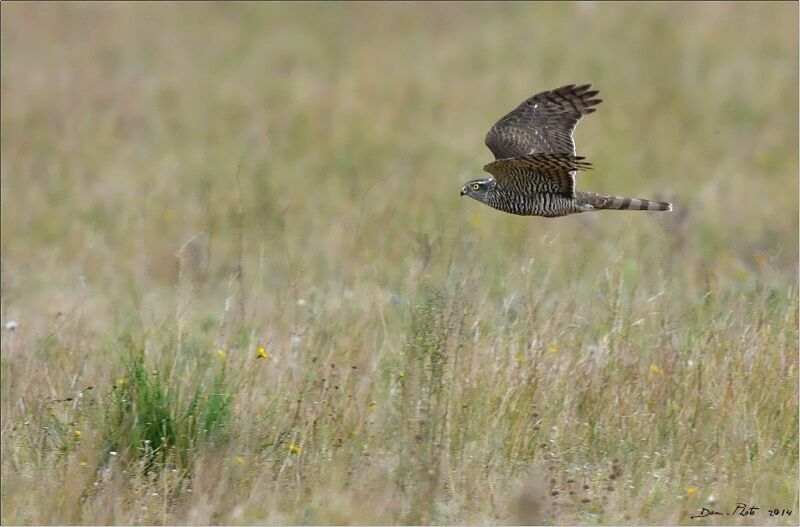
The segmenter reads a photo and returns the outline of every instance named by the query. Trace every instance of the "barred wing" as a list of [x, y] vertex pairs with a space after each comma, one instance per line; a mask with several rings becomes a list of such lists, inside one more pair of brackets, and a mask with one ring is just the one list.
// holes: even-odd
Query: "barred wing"
[[593, 98], [599, 91], [590, 89], [591, 84], [581, 85], [569, 85], [534, 95], [502, 118], [489, 130], [485, 139], [486, 146], [491, 150], [496, 159], [512, 158], [539, 153], [553, 153], [576, 154], [572, 134], [578, 122], [582, 117], [595, 111], [594, 107], [603, 100]]
[[580, 170], [591, 170], [591, 163], [584, 161], [585, 157], [577, 157], [571, 154], [549, 154], [536, 154], [497, 160], [484, 166], [484, 170], [493, 175], [498, 182], [507, 187], [511, 187], [527, 193], [547, 193], [560, 194], [571, 198], [575, 198], [575, 173]]

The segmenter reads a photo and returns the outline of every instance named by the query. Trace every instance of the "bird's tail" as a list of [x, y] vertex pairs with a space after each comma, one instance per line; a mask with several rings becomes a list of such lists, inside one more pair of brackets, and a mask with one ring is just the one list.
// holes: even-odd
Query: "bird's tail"
[[671, 211], [673, 207], [671, 203], [615, 196], [610, 196], [588, 192], [582, 192], [578, 191], [576, 194], [576, 201], [585, 211], [601, 209], [610, 210], [637, 210], [660, 211]]

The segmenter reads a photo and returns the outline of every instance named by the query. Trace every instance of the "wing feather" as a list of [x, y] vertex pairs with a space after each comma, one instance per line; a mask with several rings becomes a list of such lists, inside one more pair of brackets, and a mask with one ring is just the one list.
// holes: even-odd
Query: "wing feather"
[[485, 142], [494, 155], [496, 159], [513, 158], [539, 153], [559, 153], [575, 155], [575, 147], [572, 134], [578, 122], [582, 117], [596, 111], [594, 107], [603, 101], [594, 97], [600, 92], [591, 89], [591, 84], [577, 86], [573, 84], [536, 94], [525, 101], [494, 124], [486, 135]]
[[574, 198], [575, 192], [575, 172], [582, 170], [590, 170], [593, 166], [583, 157], [558, 153], [535, 154], [497, 160], [484, 166], [484, 170], [494, 176], [497, 181], [505, 186], [515, 188], [522, 192], [554, 193]]

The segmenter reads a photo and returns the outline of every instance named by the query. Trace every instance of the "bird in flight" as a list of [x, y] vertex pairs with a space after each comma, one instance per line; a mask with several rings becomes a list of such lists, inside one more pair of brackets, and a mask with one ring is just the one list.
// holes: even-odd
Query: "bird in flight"
[[486, 135], [485, 144], [495, 156], [495, 161], [483, 167], [492, 176], [467, 182], [461, 189], [461, 196], [465, 195], [499, 210], [513, 214], [555, 217], [596, 210], [635, 210], [672, 211], [672, 203], [606, 195], [575, 190], [575, 177], [578, 171], [590, 169], [591, 165], [583, 157], [577, 156], [573, 139], [573, 131], [582, 117], [593, 112], [602, 100], [594, 97], [599, 93], [587, 85], [569, 85], [534, 95], [496, 122]]

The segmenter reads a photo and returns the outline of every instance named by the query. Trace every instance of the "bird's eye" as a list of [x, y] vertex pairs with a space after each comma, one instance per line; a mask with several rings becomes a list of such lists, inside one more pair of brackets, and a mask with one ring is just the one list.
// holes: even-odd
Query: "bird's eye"
[[476, 183], [472, 185], [472, 189], [475, 190], [479, 190], [480, 186], [480, 185]]

